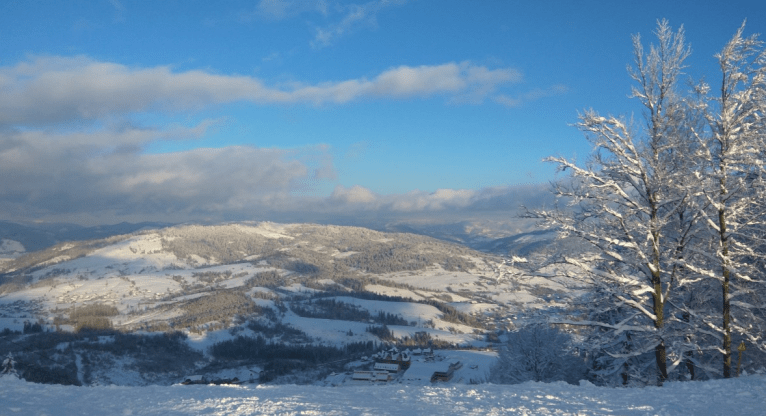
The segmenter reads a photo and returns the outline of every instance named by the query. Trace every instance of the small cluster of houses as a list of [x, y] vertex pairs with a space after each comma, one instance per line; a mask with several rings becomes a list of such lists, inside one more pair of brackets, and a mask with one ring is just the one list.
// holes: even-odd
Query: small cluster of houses
[[409, 362], [411, 356], [419, 356], [423, 355], [427, 357], [433, 357], [433, 350], [429, 348], [423, 349], [419, 348], [412, 350], [408, 348], [401, 352], [395, 347], [390, 348], [392, 349], [382, 351], [375, 354], [370, 357], [362, 357], [363, 362], [371, 359], [377, 362], [387, 362], [391, 361], [396, 362]]
[[[379, 352], [370, 358], [375, 361], [373, 367], [373, 371], [355, 371], [352, 377], [353, 380], [382, 381], [388, 381], [392, 379], [392, 374], [398, 373], [401, 370], [405, 370], [409, 368], [411, 363], [411, 358], [414, 353], [408, 349], [404, 351], [400, 351], [394, 347], [389, 350]], [[422, 349], [418, 352], [422, 355]], [[363, 361], [367, 358], [363, 356]]]
[[[423, 349], [419, 348], [412, 350], [408, 349], [401, 351], [394, 347], [388, 350], [380, 352], [369, 358], [363, 356], [363, 360], [371, 359], [375, 361], [372, 371], [355, 371], [352, 377], [353, 380], [361, 380], [374, 382], [379, 381], [386, 382], [392, 380], [393, 376], [399, 372], [409, 369], [412, 361], [412, 356], [425, 356], [427, 361], [433, 358], [433, 350], [429, 348]], [[430, 381], [442, 380], [447, 382], [451, 377], [453, 371], [463, 366], [458, 362], [454, 368], [451, 364], [447, 374], [435, 373]]]
[[[433, 363], [434, 359], [433, 350], [429, 348], [423, 349], [418, 348], [413, 350], [407, 349], [400, 351], [396, 347], [376, 353], [370, 357], [363, 357], [362, 361], [374, 361], [372, 369], [367, 371], [356, 370], [352, 376], [352, 380], [375, 382], [389, 382], [400, 372], [410, 369], [413, 356], [420, 356], [424, 358], [416, 361], [425, 362], [408, 373], [402, 377], [409, 377], [413, 380], [428, 380], [430, 375], [430, 382], [447, 382], [451, 380], [456, 370], [462, 368], [463, 364], [459, 361], [450, 363], [446, 369], [440, 364]], [[185, 385], [206, 384], [241, 384], [240, 380], [236, 377], [229, 379], [211, 378], [201, 375], [186, 376], [181, 383]], [[440, 371], [433, 371], [436, 367]], [[332, 376], [337, 375], [333, 372]], [[477, 366], [471, 366], [472, 369]]]

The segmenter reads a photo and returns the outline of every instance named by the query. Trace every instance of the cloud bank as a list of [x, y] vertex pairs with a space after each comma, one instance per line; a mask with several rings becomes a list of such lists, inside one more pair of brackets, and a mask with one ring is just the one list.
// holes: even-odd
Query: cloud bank
[[211, 149], [204, 148], [165, 154], [145, 154], [140, 147], [158, 135], [195, 137], [206, 133], [208, 121], [192, 127], [176, 127], [159, 132], [150, 130], [128, 129], [87, 133], [52, 134], [38, 131], [5, 131], [0, 134], [0, 176], [4, 179], [0, 191], [0, 209], [9, 220], [43, 219], [91, 223], [148, 220], [176, 222], [207, 220], [215, 221], [251, 219], [281, 221], [306, 221], [333, 222], [333, 218], [373, 217], [384, 218], [401, 218], [413, 215], [471, 215], [494, 211], [505, 211], [512, 215], [521, 204], [534, 205], [546, 200], [550, 194], [541, 186], [522, 186], [465, 190], [441, 189], [434, 192], [414, 191], [402, 194], [381, 195], [359, 185], [349, 187], [337, 186], [329, 196], [315, 195], [316, 183], [330, 183], [333, 178], [332, 156], [327, 145], [297, 149], [274, 149], [239, 146]]
[[333, 183], [336, 176], [330, 147], [322, 145], [293, 149], [281, 149], [240, 146], [159, 154], [146, 153], [144, 149], [157, 141], [201, 139], [225, 119], [211, 119], [160, 126], [144, 125], [135, 121], [143, 114], [172, 115], [179, 112], [187, 114], [216, 105], [242, 101], [262, 105], [298, 104], [313, 105], [341, 104], [361, 100], [398, 100], [442, 97], [447, 101], [478, 102], [500, 98], [500, 88], [522, 81], [521, 73], [511, 68], [490, 68], [468, 62], [393, 67], [373, 77], [308, 84], [269, 85], [258, 78], [240, 75], [225, 75], [199, 70], [178, 72], [167, 66], [142, 68], [78, 57], [34, 57], [14, 65], [0, 67], [0, 198], [0, 210], [10, 219], [63, 218], [84, 221], [113, 221], [121, 218], [187, 221], [201, 218], [224, 219], [274, 219], [278, 215], [307, 216], [320, 213], [326, 217], [362, 212], [385, 216], [411, 213], [503, 209], [519, 205], [512, 196], [514, 188], [474, 190], [441, 190], [431, 193], [415, 191], [406, 194], [383, 196], [361, 186], [338, 187], [328, 196], [317, 196], [317, 188]]
[[377, 212], [383, 215], [398, 215], [410, 213], [448, 213], [494, 211], [516, 212], [523, 205], [529, 207], [552, 203], [552, 198], [548, 188], [539, 184], [528, 184], [511, 186], [483, 188], [478, 190], [460, 189], [440, 189], [433, 192], [413, 191], [404, 194], [380, 195], [358, 185], [349, 188], [341, 186], [337, 186], [331, 195], [324, 203], [322, 209], [331, 212], [338, 208], [344, 211], [355, 211]]

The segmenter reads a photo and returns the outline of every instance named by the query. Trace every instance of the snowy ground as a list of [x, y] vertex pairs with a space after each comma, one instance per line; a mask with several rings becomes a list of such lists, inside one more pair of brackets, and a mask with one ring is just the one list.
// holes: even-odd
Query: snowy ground
[[116, 387], [74, 387], [34, 384], [7, 377], [0, 378], [0, 415], [253, 415], [257, 414], [324, 415], [420, 415], [424, 414], [463, 415], [760, 415], [766, 414], [766, 377], [758, 375], [738, 379], [701, 382], [667, 383], [664, 387], [630, 388], [604, 388], [585, 383], [579, 386], [571, 386], [562, 382], [549, 384], [531, 382], [517, 385], [490, 385], [410, 386], [400, 384], [329, 387], [288, 385], [284, 386], [224, 386]]

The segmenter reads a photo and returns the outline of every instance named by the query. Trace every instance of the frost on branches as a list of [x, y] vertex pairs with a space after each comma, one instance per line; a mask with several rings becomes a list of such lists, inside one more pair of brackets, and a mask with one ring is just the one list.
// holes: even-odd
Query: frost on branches
[[[628, 70], [633, 81], [632, 95], [643, 107], [641, 122], [613, 116], [604, 117], [591, 109], [581, 114], [576, 125], [595, 149], [584, 166], [560, 157], [548, 158], [562, 171], [572, 172], [569, 178], [554, 184], [554, 194], [569, 205], [566, 209], [542, 210], [527, 214], [560, 231], [560, 237], [577, 237], [590, 247], [578, 255], [563, 252], [550, 257], [545, 265], [559, 263], [570, 277], [585, 280], [592, 289], [586, 300], [589, 312], [557, 323], [587, 327], [585, 347], [591, 351], [594, 377], [610, 384], [661, 384], [668, 379], [731, 376], [731, 342], [736, 336], [764, 352], [763, 251], [764, 185], [764, 124], [766, 66], [761, 43], [754, 37], [742, 39], [742, 27], [718, 56], [723, 78], [721, 96], [708, 97], [710, 89], [702, 83], [688, 97], [680, 93], [685, 60], [691, 53], [682, 28], [674, 32], [663, 19], [656, 28], [657, 43], [645, 51], [639, 36], [633, 38], [634, 63]], [[763, 366], [762, 353], [750, 354], [749, 367]], [[723, 369], [711, 363], [723, 356]]]
[[704, 117], [707, 128], [697, 133], [699, 169], [695, 172], [701, 185], [698, 191], [707, 209], [701, 211], [712, 240], [702, 260], [692, 265], [698, 275], [718, 281], [722, 288], [720, 326], [714, 322], [706, 322], [720, 341], [723, 358], [723, 376], [727, 378], [732, 375], [731, 349], [733, 336], [747, 340], [750, 344], [763, 347], [764, 328], [758, 318], [763, 318], [764, 303], [759, 294], [763, 294], [763, 245], [766, 190], [764, 164], [766, 126], [763, 119], [766, 108], [766, 53], [756, 36], [743, 38], [744, 24], [716, 57], [722, 74], [719, 88], [713, 93], [705, 83], [697, 88], [699, 99], [692, 103]]

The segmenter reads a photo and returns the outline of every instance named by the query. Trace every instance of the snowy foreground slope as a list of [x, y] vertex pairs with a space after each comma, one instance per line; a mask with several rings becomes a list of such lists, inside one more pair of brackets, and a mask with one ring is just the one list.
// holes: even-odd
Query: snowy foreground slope
[[417, 387], [397, 385], [369, 385], [330, 387], [285, 385], [277, 386], [215, 386], [121, 387], [79, 387], [34, 384], [8, 377], [0, 378], [0, 415], [214, 415], [301, 414], [324, 415], [423, 415], [427, 414], [458, 415], [751, 415], [766, 415], [766, 377], [759, 375], [737, 379], [699, 382], [668, 383], [663, 387], [629, 388], [605, 388], [586, 383], [576, 387], [562, 382], [548, 384], [531, 382], [515, 385], [454, 385], [447, 387]]

